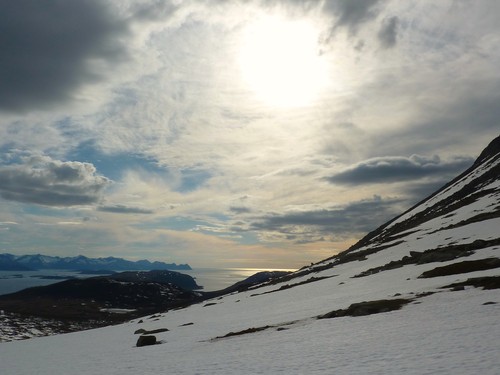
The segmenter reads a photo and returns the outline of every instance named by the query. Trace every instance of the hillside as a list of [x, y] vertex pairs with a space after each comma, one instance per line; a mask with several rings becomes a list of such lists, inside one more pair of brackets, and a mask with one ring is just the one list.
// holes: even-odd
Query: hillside
[[[120, 325], [70, 334], [0, 344], [0, 359], [2, 375], [67, 374], [77, 369], [79, 374], [256, 374], [476, 374], [495, 375], [500, 367], [498, 340], [500, 331], [500, 137], [492, 142], [469, 169], [441, 189], [406, 212], [372, 232], [347, 251], [269, 283], [161, 314], [139, 318]], [[157, 344], [145, 347], [135, 347], [141, 333], [155, 335]]]
[[13, 331], [11, 326], [12, 320], [24, 320], [33, 324], [40, 333], [54, 331], [54, 326], [58, 327], [63, 323], [65, 329], [56, 329], [57, 332], [69, 332], [81, 329], [82, 325], [87, 328], [93, 328], [129, 320], [134, 317], [150, 314], [176, 307], [185, 306], [201, 298], [201, 294], [193, 291], [201, 288], [191, 276], [172, 271], [160, 270], [152, 271], [127, 271], [110, 275], [79, 279], [75, 278], [45, 286], [32, 287], [10, 294], [0, 295], [0, 308], [9, 319], [9, 323], [5, 320], [0, 328], [0, 341], [3, 335], [4, 340], [13, 337], [29, 336], [29, 333], [20, 328], [12, 335], [6, 333]]

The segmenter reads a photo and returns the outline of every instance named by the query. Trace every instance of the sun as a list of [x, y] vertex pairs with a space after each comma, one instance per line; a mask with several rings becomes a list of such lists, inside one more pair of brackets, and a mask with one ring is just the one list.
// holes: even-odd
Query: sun
[[271, 106], [282, 107], [292, 107], [305, 106], [311, 104], [328, 81], [326, 63], [319, 54], [318, 41], [318, 31], [312, 23], [306, 21], [292, 20], [276, 16], [269, 16], [251, 23], [244, 31], [240, 47], [239, 60], [243, 80], [259, 99]]

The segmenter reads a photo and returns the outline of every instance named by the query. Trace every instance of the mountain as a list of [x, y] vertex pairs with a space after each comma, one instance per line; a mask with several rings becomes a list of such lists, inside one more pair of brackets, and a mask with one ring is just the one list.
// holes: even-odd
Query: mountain
[[[330, 258], [268, 282], [186, 307], [136, 319], [123, 324], [77, 333], [0, 344], [0, 361], [4, 375], [51, 374], [79, 373], [96, 374], [156, 374], [164, 372], [176, 374], [390, 374], [477, 374], [496, 375], [500, 366], [498, 345], [500, 334], [500, 153], [498, 137], [490, 144], [469, 169], [441, 189], [406, 212], [370, 233], [348, 250]], [[149, 343], [157, 345], [139, 347]]]
[[202, 289], [191, 276], [177, 272], [162, 270], [153, 270], [148, 272], [138, 271], [130, 271], [118, 273], [108, 276], [100, 277], [120, 282], [137, 283], [150, 283], [169, 284], [173, 284], [185, 290], [193, 290]]
[[[102, 276], [80, 279], [71, 279], [45, 286], [31, 287], [15, 293], [0, 296], [0, 308], [6, 312], [31, 316], [46, 320], [49, 327], [54, 324], [49, 321], [55, 319], [64, 322], [67, 326], [66, 330], [58, 329], [59, 332], [71, 331], [81, 326], [83, 320], [87, 328], [97, 327], [127, 320], [135, 317], [189, 304], [200, 299], [201, 294], [193, 291], [200, 288], [191, 276], [172, 271], [160, 270], [152, 271], [128, 271], [107, 276]], [[47, 327], [38, 327], [44, 331]]]
[[170, 264], [156, 261], [152, 262], [146, 260], [130, 261], [120, 258], [113, 257], [99, 258], [89, 258], [81, 255], [73, 257], [64, 257], [41, 255], [41, 254], [17, 256], [10, 254], [0, 254], [0, 270], [11, 270], [18, 266], [17, 270], [34, 270], [49, 269], [72, 270], [113, 270], [117, 271], [134, 270], [191, 270], [190, 266], [186, 264]]
[[31, 268], [17, 262], [14, 260], [14, 256], [10, 254], [0, 254], [0, 271], [29, 271], [33, 269]]

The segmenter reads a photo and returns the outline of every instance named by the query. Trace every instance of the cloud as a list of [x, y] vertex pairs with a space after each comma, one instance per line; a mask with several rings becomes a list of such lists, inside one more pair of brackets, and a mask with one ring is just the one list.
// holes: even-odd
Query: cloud
[[[464, 153], [469, 152], [477, 155], [486, 144], [499, 134], [500, 116], [500, 80], [496, 78], [486, 78], [489, 72], [485, 71], [485, 77], [477, 80], [470, 77], [462, 78], [461, 73], [454, 76], [454, 82], [442, 82], [436, 78], [436, 82], [430, 83], [422, 90], [415, 91], [415, 96], [420, 95], [423, 90], [429, 91], [431, 86], [435, 96], [431, 97], [436, 102], [426, 102], [419, 110], [420, 116], [410, 119], [407, 126], [374, 139], [373, 148], [379, 152], [431, 152], [444, 149], [452, 145], [455, 149], [460, 148]], [[392, 93], [391, 98], [400, 94]], [[426, 76], [422, 80], [429, 80]]]
[[132, 4], [131, 9], [135, 21], [157, 21], [164, 20], [169, 17], [179, 9], [181, 6], [170, 1], [154, 0], [156, 1], [149, 1], [145, 3], [136, 4]]
[[397, 35], [399, 20], [397, 16], [393, 16], [384, 20], [381, 28], [378, 33], [378, 38], [381, 45], [385, 48], [391, 48], [395, 46], [397, 42]]
[[362, 24], [374, 18], [378, 13], [376, 7], [380, 0], [354, 0], [344, 1], [338, 0], [340, 1], [326, 1], [324, 4], [324, 10], [328, 13], [336, 15], [337, 19], [332, 29], [332, 33], [338, 27], [346, 27], [352, 34], [356, 34], [358, 27]]
[[3, 55], [0, 61], [0, 110], [15, 112], [24, 112], [28, 110], [46, 108], [69, 100], [80, 86], [102, 78], [96, 66], [102, 66], [101, 62], [119, 62], [126, 54], [124, 45], [120, 38], [128, 34], [127, 24], [113, 16], [111, 10], [100, 1], [95, 0], [77, 1], [67, 1], [47, 0], [42, 2], [37, 0], [19, 0], [10, 2], [0, 2], [0, 47]]
[[55, 160], [45, 156], [37, 156], [24, 159], [24, 163], [5, 166], [0, 167], [0, 196], [7, 200], [51, 206], [70, 206], [94, 204], [100, 200], [101, 193], [112, 182], [104, 176], [97, 175], [95, 167], [91, 163], [73, 162], [66, 162]]
[[295, 210], [289, 212], [268, 214], [250, 224], [250, 229], [261, 232], [276, 232], [287, 239], [302, 243], [330, 240], [336, 240], [372, 230], [400, 211], [398, 204], [403, 201], [399, 199], [384, 199], [379, 196], [374, 196], [373, 198], [350, 202], [344, 205], [324, 208], [318, 208]]
[[449, 179], [444, 179], [440, 178], [434, 181], [427, 181], [420, 183], [417, 182], [409, 184], [405, 187], [405, 191], [410, 197], [410, 201], [411, 205], [416, 203], [429, 196], [438, 190], [451, 180]]
[[369, 159], [359, 163], [332, 176], [326, 178], [326, 180], [334, 184], [355, 185], [379, 183], [389, 183], [420, 179], [421, 178], [431, 176], [441, 176], [447, 174], [452, 175], [464, 170], [473, 163], [473, 159], [468, 157], [458, 157], [448, 162], [444, 162], [437, 156], [430, 158], [417, 155], [413, 155], [409, 157], [380, 157]]
[[250, 213], [252, 210], [250, 208], [246, 207], [234, 206], [232, 206], [228, 209], [232, 212], [237, 214]]
[[111, 206], [99, 206], [96, 210], [103, 212], [117, 213], [126, 214], [151, 214], [155, 212], [151, 210], [135, 207], [130, 207], [123, 205], [115, 205]]

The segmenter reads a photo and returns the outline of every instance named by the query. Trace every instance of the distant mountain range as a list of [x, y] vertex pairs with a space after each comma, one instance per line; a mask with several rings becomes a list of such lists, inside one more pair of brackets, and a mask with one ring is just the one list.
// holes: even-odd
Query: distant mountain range
[[113, 257], [99, 258], [91, 258], [81, 255], [73, 257], [67, 257], [49, 256], [40, 254], [30, 255], [22, 255], [20, 256], [6, 253], [0, 255], [0, 270], [17, 271], [37, 270], [48, 269], [73, 270], [112, 270], [117, 271], [140, 270], [191, 270], [191, 267], [187, 264], [166, 263], [157, 261], [151, 262], [147, 260], [131, 261], [120, 258]]

